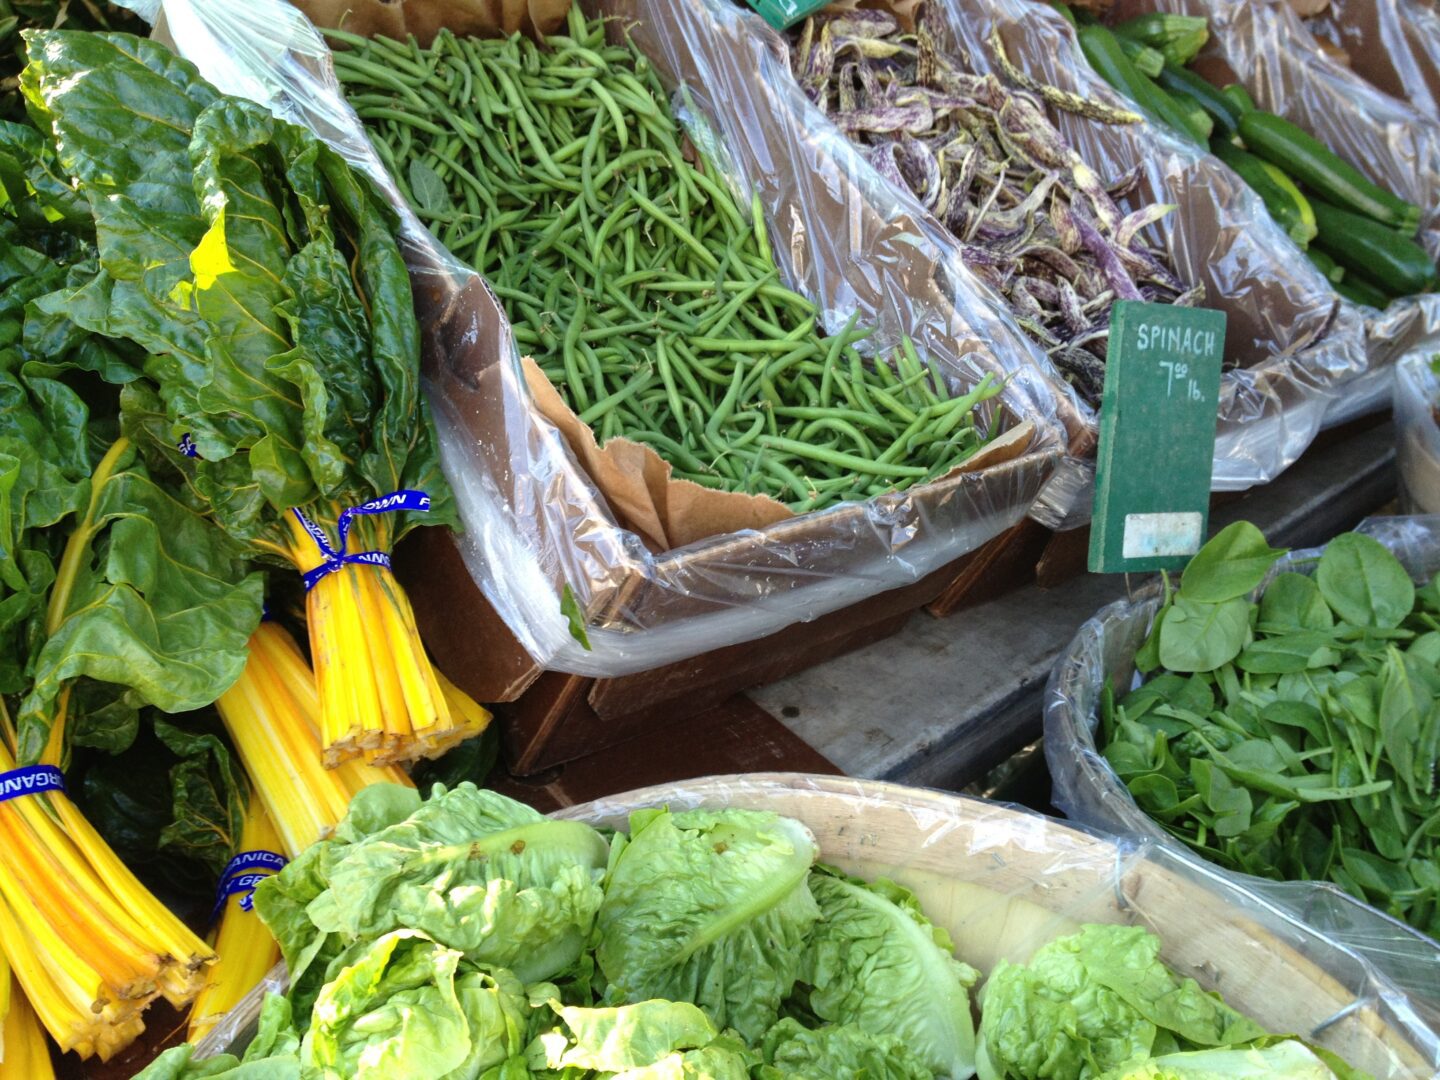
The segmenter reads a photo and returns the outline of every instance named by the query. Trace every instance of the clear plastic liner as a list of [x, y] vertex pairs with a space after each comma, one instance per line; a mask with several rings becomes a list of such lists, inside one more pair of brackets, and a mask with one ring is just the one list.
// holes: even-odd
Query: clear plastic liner
[[[1070, 819], [1113, 834], [1139, 838], [1194, 861], [1200, 860], [1141, 809], [1095, 745], [1094, 735], [1101, 693], [1107, 679], [1120, 691], [1140, 684], [1133, 661], [1148, 632], [1162, 598], [1158, 581], [1128, 600], [1109, 605], [1084, 624], [1051, 673], [1044, 704], [1044, 746], [1053, 784], [1052, 802]], [[1330, 882], [1278, 882], [1220, 869], [1206, 862], [1215, 878], [1230, 880], [1368, 960], [1393, 983], [1415, 999], [1415, 1006], [1440, 1022], [1440, 943], [1354, 898]], [[1417, 581], [1428, 581], [1440, 568], [1440, 517], [1371, 518], [1357, 527], [1391, 549]], [[1312, 574], [1322, 548], [1289, 552], [1272, 570], [1267, 581], [1285, 570]]]
[[[401, 203], [336, 84], [323, 40], [299, 12], [279, 0], [145, 0], [162, 15], [180, 52], [222, 89], [263, 102], [281, 116], [308, 126], [376, 180], [402, 213], [402, 241], [410, 264], [424, 340], [427, 388], [465, 532], [459, 543], [470, 574], [525, 649], [546, 668], [599, 677], [630, 674], [769, 633], [922, 578], [1021, 520], [1060, 455], [1063, 440], [1054, 388], [1039, 367], [1028, 364], [1027, 343], [972, 292], [969, 272], [936, 246], [925, 223], [796, 95], [775, 39], [754, 32], [764, 24], [718, 0], [619, 0], [599, 12], [619, 15], [697, 122], [695, 131], [710, 128], [736, 171], [729, 179], [743, 192], [759, 191], [782, 276], [821, 307], [826, 328], [838, 332], [853, 312], [878, 329], [871, 345], [881, 349], [908, 333], [955, 387], [968, 387], [992, 371], [1008, 381], [985, 418], [1034, 425], [1009, 456], [907, 492], [709, 537], [673, 551], [655, 552], [622, 523], [555, 426], [540, 415], [524, 382], [518, 351], [500, 305], [484, 282], [440, 248]], [[589, 651], [571, 637], [561, 601], [568, 584], [588, 621]], [[1070, 414], [1072, 433], [1086, 431]]]
[[1440, 405], [1440, 378], [1432, 368], [1432, 360], [1440, 350], [1428, 347], [1406, 355], [1395, 367], [1393, 409], [1399, 477], [1399, 500], [1402, 511], [1409, 514], [1440, 514], [1440, 423], [1435, 414]]
[[[1364, 317], [1355, 306], [1344, 304], [1265, 209], [1262, 202], [1234, 173], [1207, 152], [1150, 122], [1113, 126], [1051, 107], [1049, 113], [1066, 138], [1106, 182], [1139, 169], [1138, 202], [1173, 203], [1177, 209], [1154, 226], [1181, 279], [1205, 284], [1204, 305], [1227, 313], [1226, 358], [1238, 366], [1222, 378], [1212, 488], [1238, 491], [1274, 479], [1308, 447], [1346, 384], [1367, 371]], [[1086, 63], [1069, 22], [1040, 0], [934, 0], [933, 14], [944, 15], [939, 28], [976, 71], [1004, 75], [989, 42], [996, 31], [1015, 67], [1044, 83], [1116, 106], [1128, 104]], [[1051, 528], [1069, 529], [1088, 521], [1094, 463], [1066, 461], [1030, 515]]]
[[1427, 0], [1329, 0], [1323, 11], [1304, 20], [1314, 37], [1326, 41], [1347, 53], [1350, 68], [1380, 91], [1408, 102], [1423, 114], [1440, 120], [1440, 12]]
[[[958, 956], [987, 975], [1000, 959], [1023, 962], [1044, 943], [1092, 922], [1139, 924], [1162, 938], [1162, 959], [1177, 973], [1194, 978], [1272, 1031], [1298, 1034], [1335, 1052], [1380, 1080], [1418, 1080], [1434, 1076], [1440, 1064], [1438, 1029], [1415, 1002], [1355, 952], [1297, 920], [1293, 914], [1182, 853], [1144, 840], [1115, 841], [1013, 806], [881, 782], [792, 774], [754, 774], [711, 778], [644, 789], [565, 809], [556, 816], [624, 829], [631, 811], [649, 806], [764, 809], [797, 819], [815, 834], [822, 861], [863, 877], [887, 876], [915, 890], [925, 913], [952, 935]], [[201, 1054], [244, 1049], [262, 1003], [258, 993], [238, 1006], [227, 1029], [239, 1038], [206, 1040]]]

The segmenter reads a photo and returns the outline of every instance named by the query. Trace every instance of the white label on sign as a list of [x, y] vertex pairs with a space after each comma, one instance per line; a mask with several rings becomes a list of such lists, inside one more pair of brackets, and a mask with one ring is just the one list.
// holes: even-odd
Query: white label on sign
[[1169, 556], [1194, 555], [1201, 546], [1202, 515], [1198, 512], [1174, 512], [1130, 514], [1126, 516], [1123, 541], [1123, 555], [1124, 559]]

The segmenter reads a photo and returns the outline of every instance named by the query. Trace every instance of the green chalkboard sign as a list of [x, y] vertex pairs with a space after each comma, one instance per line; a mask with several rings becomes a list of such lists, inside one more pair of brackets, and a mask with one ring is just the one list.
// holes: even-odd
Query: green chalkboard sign
[[1119, 300], [1113, 308], [1101, 410], [1089, 567], [1092, 572], [1112, 573], [1180, 568], [1199, 549], [1206, 535], [1219, 386], [1226, 322], [1223, 311]]

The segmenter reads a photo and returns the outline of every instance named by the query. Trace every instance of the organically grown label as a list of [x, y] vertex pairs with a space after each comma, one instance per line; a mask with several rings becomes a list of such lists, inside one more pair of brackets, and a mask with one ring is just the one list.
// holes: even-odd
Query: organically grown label
[[1180, 568], [1200, 549], [1206, 534], [1219, 387], [1226, 321], [1223, 311], [1121, 300], [1113, 308], [1102, 401], [1089, 565], [1091, 572], [1110, 573]]

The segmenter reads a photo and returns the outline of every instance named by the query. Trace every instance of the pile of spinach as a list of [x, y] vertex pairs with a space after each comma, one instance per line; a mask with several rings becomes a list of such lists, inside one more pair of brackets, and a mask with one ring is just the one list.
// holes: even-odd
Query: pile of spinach
[[1329, 881], [1429, 935], [1440, 937], [1440, 806], [1436, 799], [1440, 749], [1440, 583], [1417, 589], [1396, 556], [1370, 536], [1350, 532], [1334, 538], [1313, 565], [1313, 576], [1291, 571], [1275, 575], [1256, 600], [1250, 599], [1280, 557], [1254, 526], [1241, 521], [1220, 532], [1189, 563], [1175, 592], [1169, 588], [1135, 665], [1150, 678], [1118, 702], [1107, 685], [1100, 711], [1098, 745], [1141, 808], [1178, 839], [1225, 868], [1279, 880]]

